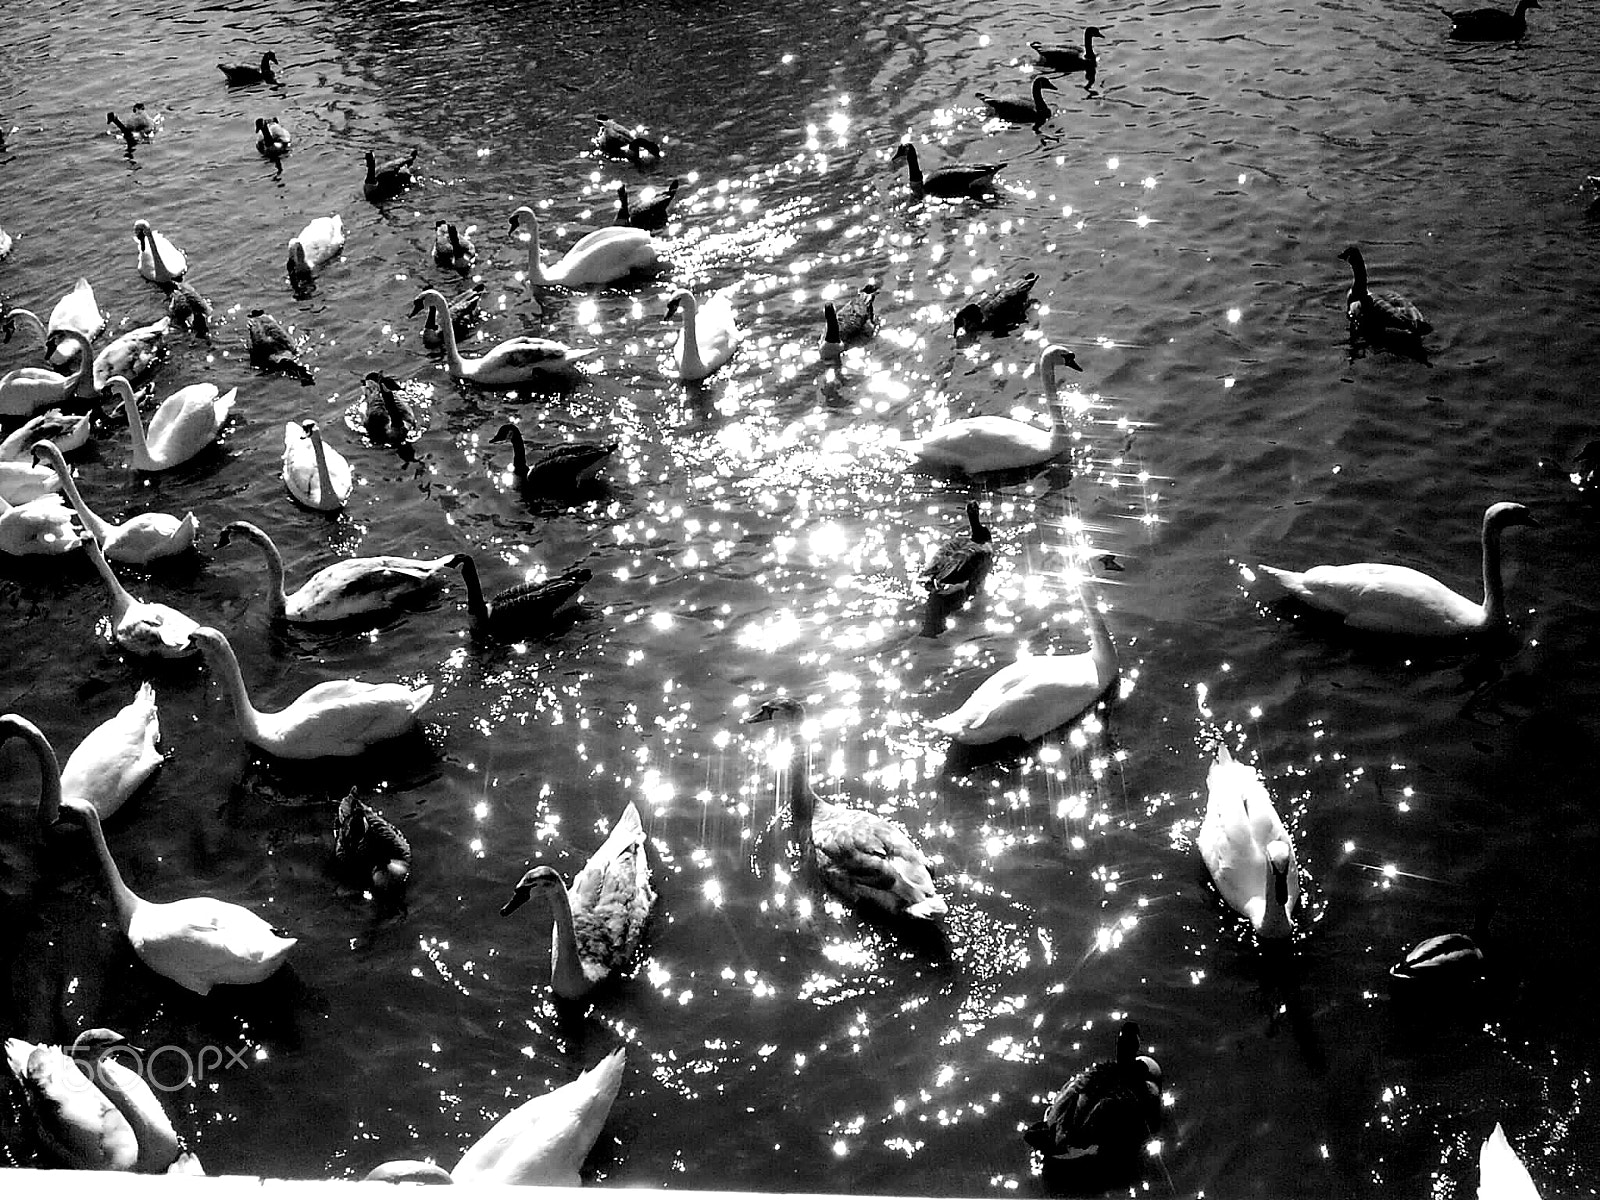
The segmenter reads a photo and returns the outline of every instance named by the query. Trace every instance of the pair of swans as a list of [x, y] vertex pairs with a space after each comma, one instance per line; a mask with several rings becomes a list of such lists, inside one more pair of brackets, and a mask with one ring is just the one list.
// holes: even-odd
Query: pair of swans
[[453, 378], [487, 388], [510, 388], [541, 381], [569, 383], [580, 376], [577, 364], [594, 353], [594, 349], [574, 350], [563, 343], [549, 339], [521, 336], [499, 343], [481, 356], [468, 358], [461, 355], [448, 301], [441, 292], [429, 289], [419, 294], [414, 301], [411, 316], [417, 316], [427, 309], [437, 326], [447, 369]]
[[921, 463], [971, 474], [1031, 468], [1048, 462], [1069, 450], [1074, 439], [1058, 392], [1056, 374], [1058, 367], [1082, 372], [1072, 350], [1062, 345], [1046, 345], [1039, 358], [1039, 372], [1052, 425], [1047, 431], [1031, 423], [998, 416], [981, 416], [957, 419], [935, 427], [921, 438], [902, 442], [900, 447]]
[[284, 432], [285, 440], [281, 472], [287, 490], [296, 503], [316, 511], [335, 512], [343, 509], [353, 491], [354, 478], [349, 463], [338, 451], [324, 444], [319, 424], [312, 419], [301, 422], [286, 422]]
[[83, 527], [97, 543], [108, 561], [141, 566], [188, 551], [193, 545], [199, 525], [191, 511], [181, 519], [166, 513], [140, 513], [116, 525], [106, 521], [91, 510], [83, 499], [71, 474], [60, 448], [50, 440], [34, 442], [31, 448], [36, 461], [41, 456], [48, 459], [61, 480], [63, 490]]
[[116, 397], [127, 416], [132, 446], [130, 465], [137, 471], [156, 473], [180, 466], [203, 452], [215, 442], [236, 401], [237, 388], [222, 394], [215, 384], [201, 383], [186, 386], [167, 396], [146, 427], [139, 414], [137, 399], [128, 380], [119, 376], [109, 380], [109, 391]]

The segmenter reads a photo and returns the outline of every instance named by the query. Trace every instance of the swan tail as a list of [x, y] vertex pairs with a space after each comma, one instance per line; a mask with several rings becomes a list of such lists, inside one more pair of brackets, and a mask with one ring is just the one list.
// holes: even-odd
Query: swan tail
[[915, 918], [931, 920], [944, 915], [948, 912], [948, 907], [944, 899], [938, 895], [934, 895], [908, 906], [905, 911], [907, 915]]
[[412, 698], [411, 709], [414, 716], [430, 701], [436, 686], [430, 683], [413, 690], [411, 694]]
[[1268, 593], [1273, 596], [1295, 596], [1305, 599], [1309, 599], [1309, 591], [1305, 584], [1303, 573], [1276, 568], [1259, 563], [1255, 568], [1258, 579], [1266, 580]]

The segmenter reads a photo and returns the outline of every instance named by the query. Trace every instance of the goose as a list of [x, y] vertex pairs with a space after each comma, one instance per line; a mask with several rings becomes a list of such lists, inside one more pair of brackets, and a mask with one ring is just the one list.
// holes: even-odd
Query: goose
[[585, 235], [554, 265], [547, 267], [542, 264], [538, 218], [530, 206], [521, 206], [511, 216], [511, 233], [517, 233], [525, 224], [528, 231], [528, 272], [531, 285], [581, 287], [611, 284], [635, 274], [656, 271], [660, 264], [655, 244], [646, 231], [629, 227], [610, 227]]
[[180, 281], [173, 281], [163, 285], [167, 295], [167, 314], [178, 328], [188, 328], [196, 337], [209, 338], [209, 321], [213, 311], [211, 303], [190, 284]]
[[191, 511], [181, 519], [166, 513], [139, 513], [122, 523], [112, 524], [95, 514], [84, 501], [68, 468], [60, 448], [53, 441], [45, 440], [33, 443], [32, 452], [36, 461], [41, 455], [49, 459], [62, 484], [62, 488], [83, 527], [96, 542], [107, 559], [122, 564], [144, 566], [161, 559], [185, 553], [193, 546], [199, 524]]
[[348, 873], [361, 876], [376, 896], [389, 893], [407, 883], [410, 871], [411, 852], [408, 840], [391, 822], [358, 798], [357, 792], [353, 789], [340, 803], [335, 815], [334, 848], [336, 862]]
[[345, 506], [353, 490], [353, 477], [348, 461], [336, 450], [324, 444], [317, 421], [307, 420], [303, 422], [286, 422], [281, 476], [291, 497], [304, 507], [325, 512], [337, 512]]
[[836, 306], [830, 301], [824, 304], [824, 331], [819, 343], [819, 359], [836, 373], [842, 364], [844, 346]]
[[334, 214], [310, 221], [299, 234], [288, 242], [287, 273], [292, 287], [298, 290], [313, 287], [315, 274], [342, 254], [346, 241], [341, 215]]
[[1038, 274], [1031, 271], [1016, 279], [1007, 281], [981, 294], [961, 307], [954, 316], [955, 336], [976, 336], [986, 330], [1002, 336], [1026, 320], [1028, 308], [1032, 302], [1031, 292], [1038, 280]]
[[255, 144], [257, 151], [267, 157], [276, 159], [291, 149], [292, 137], [277, 117], [272, 118], [257, 118], [255, 122], [256, 137]]
[[664, 229], [669, 219], [669, 208], [680, 187], [680, 179], [674, 178], [649, 201], [630, 207], [626, 184], [619, 184], [617, 189], [618, 209], [614, 222], [615, 226], [627, 226], [652, 232]]
[[932, 171], [925, 176], [921, 170], [916, 149], [909, 143], [901, 143], [891, 156], [891, 163], [903, 160], [907, 163], [910, 188], [917, 195], [925, 194], [948, 199], [981, 199], [996, 194], [995, 176], [1008, 164], [968, 164], [960, 163], [950, 164]]
[[0, 442], [0, 461], [32, 461], [31, 447], [40, 440], [50, 440], [64, 452], [71, 452], [82, 448], [88, 442], [91, 432], [91, 419], [88, 413], [74, 415], [65, 413], [58, 409], [51, 409], [31, 417]]
[[262, 54], [259, 65], [251, 64], [218, 64], [218, 68], [224, 75], [228, 86], [246, 86], [261, 83], [276, 84], [278, 81], [273, 68], [278, 62], [275, 52], [268, 50]]
[[1030, 1126], [1024, 1133], [1024, 1141], [1050, 1158], [1076, 1158], [1096, 1153], [1108, 1157], [1127, 1157], [1134, 1154], [1147, 1142], [1161, 1122], [1162, 1069], [1153, 1057], [1140, 1053], [1142, 1044], [1139, 1026], [1134, 1021], [1124, 1021], [1117, 1036], [1115, 1058], [1096, 1062], [1077, 1074], [1051, 1098], [1042, 1120]]
[[182, 279], [187, 271], [186, 257], [162, 234], [152, 229], [147, 221], [140, 219], [134, 223], [134, 232], [140, 248], [138, 262], [138, 268], [141, 275], [148, 280], [159, 284]]
[[569, 381], [581, 376], [577, 364], [594, 353], [593, 349], [574, 350], [563, 343], [546, 339], [521, 336], [501, 342], [479, 357], [465, 359], [458, 348], [453, 320], [448, 319], [449, 307], [443, 295], [435, 290], [425, 290], [414, 299], [411, 316], [419, 315], [425, 307], [432, 310], [438, 323], [447, 370], [453, 378], [487, 388], [512, 388], [542, 380], [563, 379]]
[[108, 111], [106, 115], [107, 119], [107, 125], [114, 126], [118, 134], [124, 141], [126, 149], [130, 156], [140, 140], [136, 130], [118, 118], [114, 111]]
[[407, 156], [393, 159], [378, 164], [373, 153], [369, 151], [365, 153], [366, 174], [363, 184], [363, 192], [367, 200], [375, 203], [393, 199], [411, 186], [414, 181], [412, 168], [419, 151], [414, 147]]
[[743, 335], [736, 322], [730, 298], [737, 284], [714, 293], [701, 304], [689, 291], [680, 289], [671, 297], [665, 314], [668, 321], [676, 315], [681, 318], [681, 326], [673, 351], [673, 361], [680, 380], [690, 383], [703, 381], [718, 370], [731, 359]]
[[875, 298], [881, 287], [874, 281], [860, 288], [857, 294], [836, 309], [840, 340], [845, 347], [853, 347], [873, 338], [878, 331], [880, 322], [874, 311]]
[[16, 505], [0, 496], [0, 554], [15, 556], [56, 556], [68, 553], [80, 546], [84, 539], [73, 523], [73, 513], [56, 494], [47, 494]]
[[630, 801], [605, 841], [575, 876], [569, 889], [556, 869], [542, 863], [526, 871], [500, 913], [507, 916], [533, 899], [548, 912], [552, 922], [550, 984], [555, 997], [570, 1001], [584, 999], [595, 987], [632, 963], [641, 944], [645, 927], [657, 898], [651, 884], [645, 833], [637, 807]]
[[592, 140], [593, 147], [608, 157], [626, 158], [638, 165], [643, 165], [644, 160], [659, 161], [662, 152], [658, 143], [644, 135], [644, 127], [629, 127], [603, 113], [596, 113], [599, 127]]
[[988, 415], [954, 420], [932, 428], [923, 438], [901, 442], [902, 448], [922, 463], [936, 467], [960, 470], [970, 475], [1035, 467], [1056, 458], [1070, 447], [1072, 436], [1057, 390], [1055, 371], [1059, 366], [1082, 372], [1072, 350], [1060, 344], [1049, 344], [1040, 353], [1039, 370], [1052, 427], [1047, 431], [1029, 422]]
[[593, 575], [588, 568], [572, 567], [560, 575], [536, 582], [528, 581], [513, 586], [486, 600], [483, 594], [474, 559], [469, 553], [458, 553], [449, 560], [450, 566], [461, 571], [468, 593], [468, 607], [475, 631], [486, 631], [499, 638], [519, 639], [539, 631], [540, 626], [548, 625], [558, 612], [573, 602]]
[[58, 491], [61, 486], [61, 479], [55, 472], [29, 464], [10, 461], [0, 461], [0, 499], [11, 505], [24, 505]]
[[1353, 283], [1347, 294], [1347, 315], [1351, 327], [1370, 335], [1388, 334], [1404, 337], [1419, 337], [1431, 331], [1432, 327], [1413, 303], [1400, 293], [1389, 291], [1373, 293], [1368, 290], [1367, 270], [1362, 253], [1356, 245], [1350, 245], [1338, 256], [1350, 265], [1353, 273]]
[[[56, 1160], [69, 1169], [131, 1171], [139, 1157], [139, 1146], [133, 1130], [101, 1087], [94, 1086], [61, 1047], [9, 1037], [4, 1044], [6, 1062], [22, 1094], [42, 1146]], [[108, 1061], [99, 1066], [101, 1079], [114, 1075], [139, 1078], [119, 1063]]]
[[809, 783], [809, 746], [800, 734], [806, 718], [804, 705], [788, 696], [765, 700], [743, 720], [744, 725], [775, 721], [786, 725], [789, 751], [788, 788], [792, 829], [808, 863], [814, 866], [823, 883], [849, 903], [868, 906], [890, 916], [933, 920], [947, 912], [947, 904], [937, 891], [926, 855], [899, 825], [871, 812], [836, 804], [818, 797]]
[[1228, 905], [1248, 919], [1258, 938], [1266, 941], [1290, 938], [1300, 907], [1300, 882], [1293, 843], [1258, 772], [1252, 766], [1235, 761], [1226, 745], [1219, 743], [1208, 775], [1206, 808], [1196, 841], [1213, 882]]
[[342, 559], [314, 573], [291, 595], [285, 592], [285, 573], [282, 555], [269, 535], [252, 523], [236, 520], [223, 527], [216, 546], [219, 552], [230, 545], [235, 535], [256, 544], [262, 552], [269, 572], [268, 595], [272, 619], [298, 624], [330, 623], [387, 612], [405, 602], [435, 591], [441, 584], [444, 573], [451, 565], [450, 556], [427, 560], [388, 555]]
[[46, 341], [50, 354], [48, 361], [55, 366], [66, 366], [77, 349], [75, 345], [62, 345], [57, 339], [68, 330], [76, 330], [90, 343], [103, 332], [107, 323], [105, 315], [100, 310], [92, 287], [85, 277], [80, 277], [70, 291], [59, 300], [53, 308], [46, 329]]
[[93, 399], [105, 394], [112, 378], [120, 376], [130, 381], [139, 380], [157, 365], [166, 352], [165, 338], [171, 327], [171, 317], [163, 316], [151, 324], [133, 329], [117, 337], [94, 356], [92, 375], [86, 378], [80, 376], [75, 386], [75, 394], [80, 399]]
[[978, 592], [992, 565], [993, 559], [991, 531], [982, 522], [978, 502], [968, 502], [965, 511], [968, 522], [968, 532], [954, 537], [944, 543], [917, 578], [928, 593], [965, 600]]
[[248, 316], [247, 331], [250, 360], [261, 370], [280, 371], [297, 379], [304, 385], [310, 386], [314, 380], [313, 370], [299, 359], [297, 346], [289, 333], [275, 318], [261, 309], [253, 309]]
[[1538, 1191], [1527, 1169], [1509, 1143], [1498, 1121], [1480, 1150], [1480, 1180], [1477, 1195], [1479, 1200], [1540, 1200]]
[[409, 1160], [386, 1163], [368, 1173], [367, 1181], [531, 1185], [578, 1187], [580, 1182], [579, 1170], [599, 1136], [619, 1092], [625, 1065], [625, 1050], [620, 1047], [573, 1081], [528, 1101], [506, 1114], [469, 1148], [450, 1173], [433, 1164]]
[[362, 429], [373, 444], [404, 445], [422, 433], [416, 413], [399, 395], [400, 381], [379, 371], [369, 371], [363, 378], [363, 382], [375, 384], [367, 398], [361, 416]]
[[463, 274], [470, 271], [477, 258], [477, 250], [470, 237], [470, 230], [464, 235], [454, 223], [438, 219], [435, 226], [433, 254], [434, 263], [442, 269], [453, 270]]
[[94, 728], [70, 754], [60, 776], [62, 796], [92, 804], [102, 820], [109, 820], [153, 775], [165, 760], [157, 747], [161, 737], [155, 688], [147, 681], [141, 684], [134, 698], [116, 714]]
[[205, 1175], [202, 1166], [173, 1127], [167, 1113], [146, 1082], [137, 1074], [107, 1056], [129, 1044], [123, 1036], [110, 1029], [94, 1028], [79, 1034], [67, 1053], [128, 1124], [137, 1148], [135, 1161], [130, 1169], [137, 1173], [177, 1175]]
[[[480, 301], [485, 289], [484, 283], [480, 280], [470, 289], [449, 300], [447, 307], [453, 331], [458, 341], [467, 337], [474, 326], [482, 320], [484, 315], [480, 307]], [[425, 307], [427, 314], [421, 337], [426, 349], [437, 352], [444, 349], [444, 339], [440, 329], [440, 317], [436, 308], [430, 305]]]
[[1525, 13], [1529, 8], [1541, 8], [1539, 0], [1518, 0], [1514, 11], [1509, 13], [1496, 8], [1483, 8], [1452, 11], [1445, 10], [1453, 23], [1448, 35], [1453, 39], [1467, 41], [1495, 41], [1518, 40], [1524, 36], [1527, 26]]
[[1484, 513], [1481, 533], [1484, 598], [1481, 604], [1457, 593], [1433, 577], [1405, 566], [1375, 563], [1316, 566], [1300, 573], [1259, 564], [1255, 570], [1269, 579], [1276, 589], [1318, 610], [1341, 618], [1347, 627], [1365, 631], [1424, 637], [1447, 637], [1498, 630], [1508, 624], [1501, 570], [1501, 533], [1508, 527], [1539, 524], [1522, 504], [1501, 502], [1490, 505]]
[[235, 403], [237, 388], [221, 394], [215, 384], [205, 383], [188, 385], [169, 395], [161, 404], [146, 427], [139, 416], [137, 400], [127, 379], [114, 377], [108, 381], [108, 390], [118, 397], [128, 419], [132, 448], [130, 464], [134, 470], [151, 473], [169, 470], [191, 460], [215, 442]]
[[84, 541], [84, 547], [110, 594], [113, 641], [128, 653], [144, 657], [179, 658], [191, 656], [196, 652], [194, 635], [200, 627], [182, 612], [163, 604], [138, 600], [123, 588], [93, 537]]
[[[65, 329], [59, 335], [63, 344], [75, 347], [77, 364], [72, 375], [65, 377], [50, 369], [34, 367], [17, 368], [0, 376], [0, 417], [29, 417], [39, 411], [70, 402], [83, 386], [91, 386], [94, 357], [87, 338], [76, 329]], [[26, 310], [13, 310], [9, 317], [13, 317]]]
[[1086, 72], [1092, 74], [1096, 65], [1096, 54], [1094, 48], [1094, 39], [1106, 37], [1099, 27], [1091, 26], [1085, 30], [1083, 51], [1079, 51], [1076, 47], [1048, 46], [1036, 41], [1028, 43], [1035, 52], [1041, 65], [1055, 71], [1066, 73]]
[[567, 497], [579, 492], [594, 481], [596, 475], [617, 448], [617, 442], [601, 443], [578, 441], [561, 443], [543, 453], [530, 464], [523, 436], [516, 424], [504, 423], [490, 439], [491, 444], [509, 441], [513, 456], [512, 477], [522, 491], [545, 497]]
[[1479, 910], [1472, 933], [1451, 932], [1427, 938], [1407, 950], [1402, 960], [1391, 967], [1389, 973], [1392, 984], [1420, 988], [1447, 989], [1459, 996], [1461, 988], [1473, 986], [1484, 979], [1486, 960], [1485, 949], [1493, 905], [1484, 904]]
[[1035, 77], [1031, 86], [1031, 100], [1020, 100], [1009, 97], [995, 97], [982, 92], [976, 93], [977, 97], [988, 109], [991, 117], [1011, 123], [1031, 125], [1036, 129], [1049, 119], [1051, 110], [1045, 102], [1043, 95], [1044, 90], [1059, 90], [1047, 75], [1040, 74]]
[[932, 727], [964, 745], [987, 745], [1010, 737], [1032, 741], [1073, 721], [1115, 689], [1119, 679], [1118, 656], [1098, 604], [1086, 597], [1085, 609], [1091, 644], [1090, 650], [1075, 654], [1026, 654], [987, 677], [957, 710], [932, 722]]
[[286, 759], [308, 759], [356, 756], [378, 743], [400, 736], [414, 727], [417, 715], [435, 691], [432, 684], [415, 687], [397, 683], [372, 684], [350, 679], [329, 680], [312, 686], [279, 712], [261, 712], [252, 705], [237, 658], [227, 638], [214, 628], [200, 627], [193, 639], [228, 690], [244, 739], [267, 753]]

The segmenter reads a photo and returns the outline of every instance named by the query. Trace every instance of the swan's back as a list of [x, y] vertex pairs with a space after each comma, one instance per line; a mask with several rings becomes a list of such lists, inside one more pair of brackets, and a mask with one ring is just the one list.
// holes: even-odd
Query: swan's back
[[1290, 848], [1287, 910], [1293, 910], [1298, 903], [1299, 885], [1291, 841], [1257, 771], [1252, 766], [1235, 761], [1225, 746], [1219, 746], [1207, 780], [1207, 806], [1196, 841], [1213, 879], [1228, 904], [1249, 919], [1259, 934], [1267, 917], [1269, 895], [1274, 885], [1272, 868], [1266, 847], [1278, 841]]
[[1012, 736], [1033, 740], [1071, 721], [1098, 700], [1111, 684], [1091, 651], [1067, 655], [1027, 655], [993, 673], [954, 713], [933, 722], [934, 727], [963, 743], [973, 745], [987, 744]]
[[1013, 469], [1041, 464], [1057, 454], [1052, 433], [1048, 430], [1010, 418], [986, 415], [960, 419], [938, 426], [921, 439], [905, 442], [905, 448], [919, 459], [937, 465], [957, 467], [972, 473]]
[[127, 934], [137, 954], [153, 969], [203, 996], [216, 984], [247, 984], [261, 981], [276, 971], [296, 944], [296, 939], [279, 936], [269, 923], [243, 906], [209, 897], [190, 897], [167, 903], [140, 903]]
[[605, 841], [577, 874], [568, 890], [574, 921], [574, 931], [584, 975], [596, 982], [625, 964], [634, 956], [656, 896], [651, 885], [645, 833], [637, 807], [630, 801]]
[[1278, 589], [1320, 610], [1340, 616], [1349, 627], [1372, 632], [1407, 634], [1434, 634], [1473, 631], [1486, 623], [1483, 605], [1466, 598], [1427, 574], [1405, 566], [1377, 563], [1316, 566], [1300, 573], [1261, 565], [1258, 570]]

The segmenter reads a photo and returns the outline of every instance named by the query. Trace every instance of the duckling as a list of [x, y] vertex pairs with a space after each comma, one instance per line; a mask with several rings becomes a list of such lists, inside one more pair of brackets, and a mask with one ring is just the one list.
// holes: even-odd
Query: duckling
[[415, 413], [399, 396], [400, 382], [380, 371], [370, 371], [363, 377], [364, 381], [376, 385], [366, 404], [362, 422], [364, 431], [371, 441], [378, 444], [397, 445], [409, 442], [417, 424]]
[[986, 330], [1003, 336], [1026, 319], [1028, 308], [1032, 302], [1031, 291], [1038, 280], [1038, 274], [1030, 271], [1020, 278], [1002, 283], [970, 301], [956, 312], [954, 322], [956, 336], [975, 336]]
[[547, 625], [559, 611], [573, 601], [592, 577], [592, 571], [582, 567], [572, 567], [561, 575], [537, 582], [525, 582], [514, 586], [485, 601], [474, 560], [470, 554], [460, 553], [451, 558], [449, 565], [461, 571], [468, 590], [468, 606], [476, 631], [485, 631], [507, 640], [521, 639], [539, 631], [540, 626]]
[[419, 151], [414, 147], [406, 157], [389, 160], [379, 165], [371, 151], [366, 152], [365, 161], [367, 170], [363, 186], [364, 195], [370, 201], [375, 203], [393, 199], [411, 186], [414, 181], [412, 168]]
[[341, 800], [336, 813], [334, 831], [334, 850], [337, 863], [348, 873], [361, 876], [371, 887], [374, 895], [381, 896], [404, 885], [409, 878], [411, 855], [408, 839], [389, 820], [358, 798], [357, 791], [353, 790]]
[[658, 161], [662, 157], [659, 144], [644, 135], [643, 126], [630, 128], [602, 113], [596, 113], [599, 128], [592, 140], [593, 147], [607, 157], [625, 158], [637, 165], [643, 165], [645, 160]]
[[1008, 164], [951, 164], [937, 169], [923, 176], [915, 147], [909, 143], [901, 143], [891, 157], [891, 163], [904, 160], [907, 164], [910, 188], [917, 195], [925, 194], [948, 199], [981, 199], [995, 195], [995, 176]]
[[263, 309], [254, 309], [250, 311], [247, 329], [250, 359], [253, 365], [262, 370], [282, 372], [300, 380], [303, 385], [311, 385], [315, 379], [312, 369], [299, 360], [296, 344], [281, 324]]
[[452, 270], [465, 274], [470, 271], [477, 258], [477, 251], [469, 235], [461, 233], [456, 225], [441, 219], [436, 222], [434, 235], [433, 258], [436, 265], [443, 269]]
[[136, 130], [119, 119], [114, 111], [107, 111], [107, 125], [113, 125], [125, 142], [126, 148], [130, 155], [137, 145], [139, 140]]
[[266, 157], [275, 159], [288, 152], [291, 147], [291, 135], [276, 116], [271, 118], [257, 118], [255, 122], [256, 136], [255, 146], [258, 151]]
[[[485, 289], [485, 284], [480, 280], [470, 289], [448, 300], [448, 308], [454, 333], [458, 340], [466, 340], [474, 327], [485, 318], [479, 304]], [[439, 352], [444, 349], [444, 338], [440, 328], [438, 312], [434, 306], [425, 306], [427, 315], [422, 332], [423, 345], [430, 351]]]
[[1095, 1153], [1108, 1157], [1133, 1155], [1152, 1135], [1161, 1122], [1162, 1069], [1152, 1057], [1140, 1054], [1141, 1040], [1138, 1024], [1125, 1020], [1117, 1037], [1117, 1058], [1093, 1063], [1059, 1090], [1050, 1101], [1043, 1119], [1026, 1129], [1024, 1141], [1050, 1158], [1076, 1158]]
[[978, 592], [992, 565], [993, 557], [991, 532], [981, 519], [978, 502], [968, 502], [965, 509], [969, 527], [966, 533], [953, 537], [944, 543], [918, 577], [927, 592], [965, 600]]
[[1374, 293], [1369, 291], [1366, 266], [1360, 249], [1352, 244], [1338, 256], [1352, 268], [1353, 282], [1347, 294], [1347, 315], [1352, 329], [1369, 336], [1390, 335], [1417, 339], [1433, 329], [1413, 302], [1400, 293], [1389, 291]]
[[619, 184], [617, 191], [619, 206], [614, 222], [614, 226], [626, 226], [649, 231], [658, 231], [664, 228], [668, 221], [668, 210], [680, 186], [680, 179], [674, 178], [648, 202], [630, 207], [626, 184]]
[[1047, 46], [1037, 41], [1028, 43], [1035, 52], [1041, 65], [1052, 70], [1064, 73], [1086, 72], [1093, 75], [1096, 65], [1096, 55], [1093, 43], [1095, 38], [1105, 36], [1100, 28], [1091, 25], [1085, 30], [1083, 51], [1079, 51], [1076, 47]]
[[270, 50], [262, 54], [259, 66], [248, 64], [218, 64], [218, 69], [224, 74], [228, 87], [248, 86], [260, 83], [276, 84], [278, 81], [273, 68], [278, 61], [276, 53]]
[[160, 286], [167, 292], [167, 314], [175, 326], [187, 329], [196, 336], [205, 339], [209, 339], [209, 321], [213, 311], [211, 303], [191, 285], [185, 281], [170, 280]]
[[975, 94], [988, 109], [992, 117], [1012, 123], [1032, 125], [1036, 129], [1049, 119], [1051, 110], [1045, 102], [1042, 93], [1046, 90], [1059, 90], [1047, 75], [1040, 74], [1033, 79], [1030, 102], [1007, 97], [994, 97], [982, 92]]
[[1514, 12], [1509, 13], [1495, 8], [1484, 8], [1447, 12], [1452, 22], [1449, 36], [1455, 40], [1472, 41], [1495, 41], [1518, 40], [1526, 33], [1526, 10], [1541, 7], [1538, 0], [1518, 0]]
[[862, 286], [857, 294], [836, 310], [839, 332], [839, 339], [844, 347], [853, 347], [874, 337], [878, 331], [880, 323], [874, 311], [875, 296], [880, 290], [880, 285], [875, 282]]
[[491, 439], [491, 443], [510, 442], [513, 455], [512, 476], [520, 490], [543, 497], [562, 497], [575, 495], [591, 482], [617, 448], [618, 443], [570, 442], [560, 444], [542, 454], [530, 464], [528, 460], [523, 435], [516, 425], [506, 422]]

